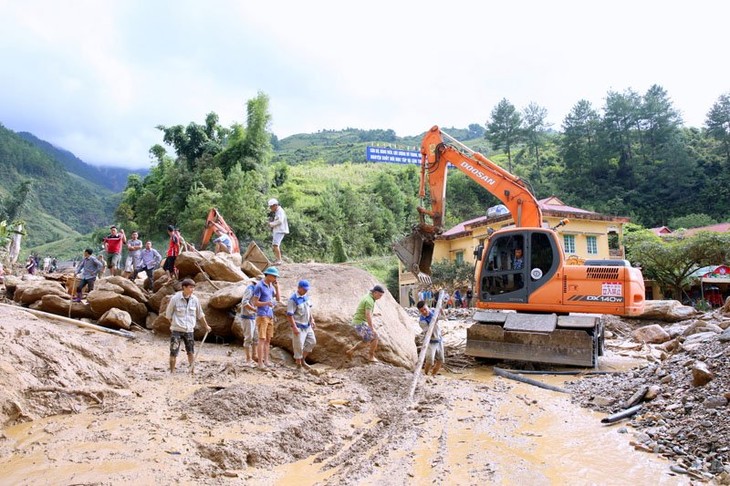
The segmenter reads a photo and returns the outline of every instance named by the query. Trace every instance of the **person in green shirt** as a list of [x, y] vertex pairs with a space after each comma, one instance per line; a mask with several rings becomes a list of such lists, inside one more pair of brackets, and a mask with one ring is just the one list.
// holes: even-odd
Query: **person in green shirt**
[[382, 286], [376, 285], [360, 301], [353, 317], [352, 324], [360, 337], [361, 341], [357, 343], [346, 351], [347, 358], [350, 359], [358, 348], [363, 344], [369, 344], [368, 361], [376, 362], [375, 354], [379, 341], [378, 335], [374, 328], [372, 317], [375, 305], [375, 301], [379, 300], [385, 292]]

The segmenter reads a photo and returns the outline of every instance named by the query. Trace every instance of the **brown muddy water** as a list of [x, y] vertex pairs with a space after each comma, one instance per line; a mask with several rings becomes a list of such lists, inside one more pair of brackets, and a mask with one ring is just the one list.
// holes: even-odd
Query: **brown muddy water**
[[[202, 374], [193, 378], [183, 373], [170, 376], [159, 361], [161, 342], [151, 342], [133, 350], [137, 362], [153, 363], [128, 369], [131, 388], [111, 404], [6, 427], [0, 436], [0, 485], [79, 484], [198, 484], [329, 485], [352, 484], [394, 485], [417, 484], [584, 485], [664, 485], [689, 484], [686, 478], [671, 475], [667, 460], [631, 448], [632, 430], [620, 433], [625, 424], [605, 426], [600, 423], [602, 416], [571, 404], [569, 396], [494, 376], [490, 367], [473, 368], [460, 375], [446, 374], [420, 382], [415, 405], [404, 402], [402, 388], [407, 388], [409, 373], [382, 365], [342, 370], [324, 370], [323, 378], [303, 377], [283, 366], [273, 373], [244, 369], [222, 376], [221, 370], [230, 368], [230, 352], [210, 350], [196, 367]], [[236, 408], [224, 413], [219, 405], [212, 414], [191, 398], [203, 392], [230, 391], [238, 386], [263, 400], [252, 405], [268, 408], [269, 412], [236, 418]], [[273, 391], [293, 384], [310, 409], [273, 409]], [[538, 376], [538, 380], [561, 386], [563, 378]], [[303, 449], [292, 448], [298, 438], [303, 440]]]

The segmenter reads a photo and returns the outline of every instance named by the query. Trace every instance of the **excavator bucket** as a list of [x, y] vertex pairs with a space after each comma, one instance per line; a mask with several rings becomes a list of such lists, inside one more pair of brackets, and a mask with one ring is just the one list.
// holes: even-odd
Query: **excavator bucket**
[[420, 282], [427, 284], [431, 284], [431, 277], [430, 277], [434, 246], [433, 238], [416, 229], [412, 234], [397, 242], [393, 246], [395, 253], [406, 269], [415, 275]]
[[467, 331], [466, 355], [494, 359], [547, 363], [587, 367], [598, 367], [598, 357], [603, 354], [604, 337], [603, 325], [599, 317], [592, 315], [578, 315], [558, 316], [554, 314], [531, 314], [479, 311], [473, 316], [476, 321]]

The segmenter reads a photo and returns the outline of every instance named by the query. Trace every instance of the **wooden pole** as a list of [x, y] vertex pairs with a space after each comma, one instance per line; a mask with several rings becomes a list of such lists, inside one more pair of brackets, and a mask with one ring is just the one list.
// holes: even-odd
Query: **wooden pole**
[[24, 311], [42, 318], [57, 320], [69, 324], [98, 331], [118, 335], [130, 339], [135, 339], [136, 337], [133, 333], [123, 330], [115, 330], [73, 319], [62, 316], [33, 309], [0, 303], [0, 306], [14, 309]]
[[413, 380], [410, 389], [409, 398], [412, 402], [420, 374], [421, 370], [424, 363], [429, 341], [433, 332], [435, 325], [438, 320], [442, 306], [444, 297], [444, 290], [439, 291], [439, 295], [433, 317], [423, 339], [423, 343], [415, 371], [414, 372]]

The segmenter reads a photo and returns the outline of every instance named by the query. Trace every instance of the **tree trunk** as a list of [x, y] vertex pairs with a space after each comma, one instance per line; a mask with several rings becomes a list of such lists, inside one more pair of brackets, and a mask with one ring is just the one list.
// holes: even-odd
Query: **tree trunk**
[[17, 226], [13, 228], [13, 233], [8, 250], [9, 256], [9, 260], [11, 264], [15, 264], [17, 261], [20, 252], [23, 226], [22, 224], [18, 224]]

